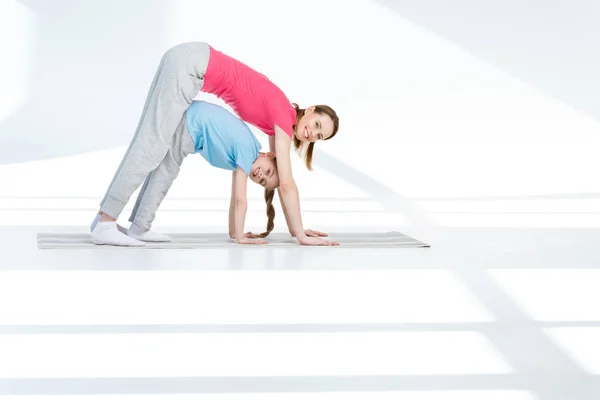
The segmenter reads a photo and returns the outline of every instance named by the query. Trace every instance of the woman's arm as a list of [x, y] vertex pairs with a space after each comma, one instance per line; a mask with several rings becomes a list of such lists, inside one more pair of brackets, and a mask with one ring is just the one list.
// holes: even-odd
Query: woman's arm
[[[291, 235], [295, 237], [295, 233], [292, 230], [287, 210], [283, 201], [281, 201], [280, 203], [285, 218], [286, 224]], [[269, 136], [269, 142], [270, 152], [271, 152], [277, 155], [275, 141], [275, 136]], [[282, 198], [281, 195], [280, 189], [278, 187], [277, 192], [280, 199]]]
[[235, 198], [234, 202], [235, 212], [235, 235], [236, 241], [240, 244], [267, 244], [267, 240], [257, 239], [252, 239], [246, 238], [244, 231], [244, 227], [247, 208], [247, 195], [246, 197], [248, 175], [240, 168], [238, 168], [235, 174]]
[[[290, 221], [287, 210], [283, 201], [280, 202], [285, 219], [286, 224], [290, 233], [293, 237], [296, 236], [291, 227]], [[323, 232], [311, 230], [312, 229], [307, 229], [303, 232], [308, 236], [328, 236], [328, 234]], [[269, 142], [270, 152], [275, 153], [276, 155], [275, 136], [269, 136]], [[281, 199], [281, 193], [278, 188], [277, 190], [279, 198]]]
[[290, 233], [295, 234], [298, 240], [304, 237], [300, 208], [298, 190], [292, 175], [290, 155], [291, 139], [279, 126], [275, 125], [274, 130], [275, 152], [280, 184], [278, 192], [282, 201], [282, 210], [287, 213], [286, 218]]
[[299, 243], [305, 245], [336, 245], [337, 243], [329, 241], [316, 237], [308, 237], [304, 232], [301, 215], [298, 189], [294, 181], [292, 173], [290, 156], [291, 138], [278, 126], [274, 125], [275, 135], [275, 149], [280, 186], [279, 187], [279, 192], [282, 203], [282, 209], [285, 207], [288, 216], [287, 221], [291, 233], [295, 234]]

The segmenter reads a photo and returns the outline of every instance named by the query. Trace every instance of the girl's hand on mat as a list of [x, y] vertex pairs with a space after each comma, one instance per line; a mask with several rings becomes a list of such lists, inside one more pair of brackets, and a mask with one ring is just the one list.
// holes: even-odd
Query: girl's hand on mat
[[255, 234], [251, 232], [247, 232], [243, 235], [245, 235], [245, 238], [251, 239], [255, 239], [262, 238], [257, 234]]
[[264, 244], [268, 244], [268, 241], [261, 239], [257, 239], [241, 238], [243, 239], [238, 239], [237, 242], [239, 244], [257, 244], [259, 245]]
[[[322, 237], [328, 236], [328, 234], [323, 232], [311, 230], [312, 229], [307, 229], [303, 231], [305, 235], [311, 237], [317, 237], [324, 236]], [[295, 235], [291, 232], [289, 233], [292, 235], [290, 236], [295, 237]]]
[[340, 244], [339, 243], [331, 241], [317, 237], [313, 237], [305, 236], [303, 237], [298, 239], [298, 240], [301, 245], [320, 246], [337, 246]]
[[305, 235], [306, 235], [310, 237], [317, 237], [324, 236], [322, 237], [328, 236], [328, 234], [323, 232], [311, 230], [312, 229], [307, 229], [304, 231]]
[[[259, 238], [259, 235], [255, 234], [254, 234], [251, 232], [246, 232], [244, 235], [244, 237], [248, 239]], [[236, 238], [235, 234], [230, 234], [230, 238], [232, 239], [236, 239]]]

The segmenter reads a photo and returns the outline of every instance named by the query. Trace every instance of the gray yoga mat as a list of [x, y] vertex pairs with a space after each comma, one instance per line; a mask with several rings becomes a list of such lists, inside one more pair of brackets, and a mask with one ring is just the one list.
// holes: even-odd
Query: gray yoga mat
[[[431, 247], [425, 243], [399, 232], [387, 232], [385, 233], [329, 233], [329, 239], [339, 242], [339, 248], [400, 248]], [[189, 249], [237, 247], [241, 246], [222, 233], [170, 233], [171, 242], [157, 243], [147, 243], [145, 247], [131, 249]], [[92, 244], [90, 233], [49, 233], [39, 232], [37, 236], [38, 248], [43, 249], [78, 249], [87, 248], [91, 249], [116, 248], [112, 246], [100, 246]], [[295, 239], [284, 233], [273, 233], [266, 238], [268, 245], [245, 245], [245, 247], [295, 247], [299, 245]]]

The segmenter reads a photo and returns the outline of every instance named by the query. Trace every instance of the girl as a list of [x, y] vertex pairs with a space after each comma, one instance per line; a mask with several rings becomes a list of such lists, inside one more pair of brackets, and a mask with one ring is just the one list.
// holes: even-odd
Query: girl
[[101, 203], [99, 214], [102, 222], [116, 221], [133, 193], [161, 162], [169, 150], [173, 136], [187, 108], [200, 91], [213, 94], [225, 101], [238, 115], [242, 120], [254, 125], [270, 136], [269, 141], [270, 150], [275, 153], [279, 178], [279, 193], [282, 200], [282, 207], [290, 231], [302, 245], [328, 245], [333, 243], [319, 237], [310, 237], [319, 234], [303, 229], [300, 210], [298, 190], [292, 175], [290, 159], [290, 150], [292, 143], [299, 152], [306, 145], [305, 160], [307, 167], [311, 168], [314, 143], [319, 140], [329, 140], [338, 132], [339, 120], [335, 112], [328, 106], [317, 106], [301, 109], [296, 105], [292, 106], [282, 91], [266, 77], [242, 63], [201, 42], [179, 44], [166, 52], [162, 58], [148, 94], [145, 106], [134, 137]]
[[268, 190], [274, 190], [279, 184], [276, 161], [273, 153], [259, 153], [261, 146], [246, 124], [221, 106], [201, 101], [193, 101], [177, 127], [166, 155], [156, 169], [149, 174], [139, 194], [130, 219], [132, 224], [127, 234], [119, 231], [115, 221], [95, 221], [92, 225], [92, 241], [96, 244], [130, 246], [143, 246], [145, 242], [154, 242], [169, 241], [168, 237], [150, 229], [157, 210], [179, 172], [184, 158], [191, 153], [199, 153], [214, 167], [233, 170], [235, 175], [233, 186], [231, 203], [234, 209], [230, 210], [229, 234], [241, 244], [266, 244], [266, 241], [253, 238], [244, 234], [244, 224], [247, 207], [246, 186], [248, 178]]

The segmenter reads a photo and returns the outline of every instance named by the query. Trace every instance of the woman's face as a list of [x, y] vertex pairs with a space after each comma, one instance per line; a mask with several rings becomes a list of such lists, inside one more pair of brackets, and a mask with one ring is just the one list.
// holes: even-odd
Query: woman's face
[[321, 114], [315, 111], [314, 106], [306, 108], [304, 115], [301, 118], [296, 125], [295, 135], [301, 142], [314, 142], [320, 140], [324, 140], [330, 137], [333, 133], [334, 126], [333, 121], [327, 114]]

